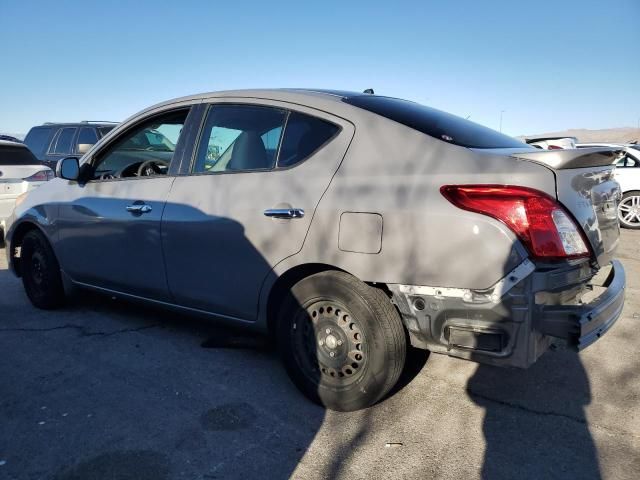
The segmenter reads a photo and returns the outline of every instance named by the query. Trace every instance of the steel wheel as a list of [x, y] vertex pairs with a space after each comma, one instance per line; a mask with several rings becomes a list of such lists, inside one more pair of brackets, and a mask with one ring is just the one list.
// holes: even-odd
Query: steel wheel
[[325, 271], [300, 279], [280, 303], [276, 335], [279, 351], [288, 374], [297, 387], [310, 399], [330, 409], [342, 411], [351, 411], [369, 407], [384, 397], [396, 383], [404, 365], [406, 353], [406, 339], [400, 316], [388, 297], [382, 291], [367, 285], [356, 278], [344, 272]]
[[629, 228], [638, 229], [640, 228], [640, 192], [628, 192], [623, 197], [618, 207], [618, 218], [622, 226]]
[[302, 372], [311, 379], [316, 379], [320, 374], [324, 383], [332, 384], [336, 387], [348, 386], [359, 378], [366, 368], [366, 341], [359, 322], [349, 311], [346, 307], [330, 300], [318, 300], [304, 306], [304, 310], [300, 310], [295, 320], [291, 325], [292, 340], [296, 346], [294, 350], [297, 363]]

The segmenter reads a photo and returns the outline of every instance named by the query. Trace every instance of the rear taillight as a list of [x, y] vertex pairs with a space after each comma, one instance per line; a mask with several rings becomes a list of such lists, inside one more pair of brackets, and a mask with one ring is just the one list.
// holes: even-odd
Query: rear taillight
[[571, 217], [557, 201], [545, 193], [526, 187], [494, 185], [449, 185], [441, 187], [441, 192], [448, 200], [459, 208], [493, 217], [505, 223], [519, 238], [527, 248], [533, 257], [547, 260], [586, 257], [591, 255], [582, 234]]
[[54, 178], [54, 173], [50, 170], [41, 170], [30, 176], [22, 179], [25, 181], [30, 182], [41, 182], [48, 181]]
[[560, 150], [564, 149], [563, 147], [555, 145], [548, 145], [547, 149], [550, 150]]

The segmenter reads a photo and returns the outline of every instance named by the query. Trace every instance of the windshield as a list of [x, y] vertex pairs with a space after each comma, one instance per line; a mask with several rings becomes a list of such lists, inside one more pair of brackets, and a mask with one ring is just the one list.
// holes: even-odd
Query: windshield
[[33, 127], [29, 132], [26, 137], [24, 142], [28, 147], [36, 156], [41, 157], [47, 149], [49, 145], [49, 140], [52, 128], [50, 127]]
[[350, 104], [383, 116], [445, 142], [469, 148], [491, 149], [498, 148], [533, 148], [514, 138], [457, 116], [412, 102], [395, 98], [369, 95], [362, 95], [342, 99], [343, 101]]

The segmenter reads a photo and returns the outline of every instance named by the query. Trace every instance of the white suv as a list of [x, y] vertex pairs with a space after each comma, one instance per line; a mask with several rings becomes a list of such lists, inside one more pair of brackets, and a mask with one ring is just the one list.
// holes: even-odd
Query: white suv
[[16, 200], [20, 195], [55, 177], [53, 171], [37, 159], [24, 144], [0, 140], [0, 246], [4, 241], [4, 233], [6, 229], [6, 221], [13, 211]]
[[576, 148], [609, 147], [621, 148], [622, 152], [615, 162], [616, 167], [615, 172], [616, 179], [620, 185], [623, 193], [623, 197], [618, 208], [618, 216], [621, 226], [632, 229], [640, 229], [640, 145], [634, 144], [589, 143], [576, 144]]

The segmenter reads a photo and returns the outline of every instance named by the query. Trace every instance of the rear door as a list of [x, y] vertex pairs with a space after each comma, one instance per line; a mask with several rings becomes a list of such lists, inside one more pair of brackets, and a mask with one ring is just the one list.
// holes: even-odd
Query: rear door
[[274, 265], [301, 249], [315, 209], [345, 154], [354, 132], [352, 124], [331, 115], [297, 106], [293, 112], [286, 103], [270, 102], [256, 104], [226, 102], [208, 105], [201, 132], [187, 175], [176, 177], [163, 215], [162, 230], [169, 286], [175, 301], [186, 306], [246, 320], [255, 320], [260, 286]]

